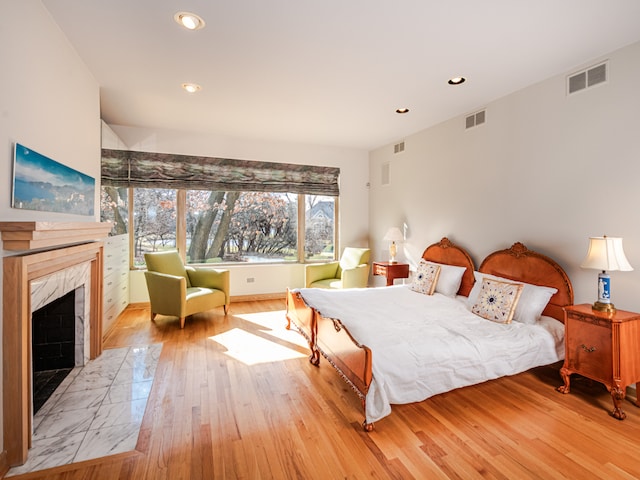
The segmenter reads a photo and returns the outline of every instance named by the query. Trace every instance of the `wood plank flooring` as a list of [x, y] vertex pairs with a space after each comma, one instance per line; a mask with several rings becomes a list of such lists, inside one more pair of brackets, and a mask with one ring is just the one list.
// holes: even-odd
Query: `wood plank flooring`
[[188, 318], [183, 331], [175, 319], [160, 316], [150, 323], [148, 309], [127, 308], [106, 341], [105, 349], [162, 342], [164, 346], [135, 451], [11, 478], [76, 480], [85, 479], [364, 479], [640, 479], [640, 409], [627, 400], [623, 405], [628, 419], [619, 422], [610, 416], [611, 398], [603, 386], [574, 376], [571, 395], [561, 395], [554, 390], [561, 382], [556, 365], [454, 391], [415, 404], [394, 406], [392, 414], [375, 425], [374, 433], [365, 433], [360, 426], [363, 416], [358, 398], [323, 358], [319, 369], [307, 363], [308, 348], [299, 334], [285, 330], [284, 300], [232, 303], [230, 315], [224, 317], [221, 309]]

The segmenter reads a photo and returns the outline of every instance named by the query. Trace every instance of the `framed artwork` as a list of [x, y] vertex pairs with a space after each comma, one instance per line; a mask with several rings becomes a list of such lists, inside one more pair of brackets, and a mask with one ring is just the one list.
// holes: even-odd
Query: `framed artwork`
[[64, 165], [16, 142], [14, 152], [13, 186], [12, 193], [12, 208], [65, 213], [94, 216], [95, 179], [78, 171]]

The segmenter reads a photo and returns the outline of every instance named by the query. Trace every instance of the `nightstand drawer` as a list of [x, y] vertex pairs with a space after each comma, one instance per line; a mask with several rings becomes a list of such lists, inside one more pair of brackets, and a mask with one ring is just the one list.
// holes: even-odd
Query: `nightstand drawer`
[[374, 262], [372, 270], [374, 275], [378, 275], [386, 277], [387, 281], [387, 286], [393, 285], [394, 280], [397, 279], [408, 278], [409, 274], [409, 263]]
[[613, 371], [613, 364], [611, 330], [610, 326], [591, 323], [569, 318], [568, 332], [566, 340], [567, 344], [567, 364], [569, 368], [594, 380], [606, 382], [611, 382]]
[[373, 266], [373, 275], [375, 275], [386, 276], [387, 272], [387, 268], [386, 265], [383, 265], [378, 263], [374, 263]]

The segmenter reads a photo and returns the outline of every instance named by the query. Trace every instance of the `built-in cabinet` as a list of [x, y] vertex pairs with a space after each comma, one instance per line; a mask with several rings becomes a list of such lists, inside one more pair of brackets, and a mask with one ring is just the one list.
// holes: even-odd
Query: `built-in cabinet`
[[129, 302], [129, 239], [128, 234], [107, 237], [104, 242], [104, 272], [103, 295], [103, 337], [113, 327], [116, 320], [120, 314], [127, 306]]

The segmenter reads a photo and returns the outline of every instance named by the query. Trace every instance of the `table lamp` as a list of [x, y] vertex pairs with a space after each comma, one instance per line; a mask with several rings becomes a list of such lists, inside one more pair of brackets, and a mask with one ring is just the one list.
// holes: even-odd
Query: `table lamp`
[[607, 237], [606, 235], [602, 237], [590, 237], [589, 242], [589, 246], [587, 254], [581, 265], [582, 268], [588, 268], [602, 270], [598, 277], [598, 300], [592, 306], [593, 310], [610, 313], [614, 313], [616, 310], [614, 305], [611, 301], [611, 288], [610, 277], [606, 271], [632, 271], [633, 267], [629, 263], [625, 256], [622, 244], [622, 238], [618, 237]]
[[397, 251], [397, 247], [396, 242], [400, 242], [404, 240], [404, 236], [398, 227], [391, 227], [386, 233], [383, 239], [391, 242], [389, 246], [389, 251], [390, 263], [397, 263], [396, 258]]

